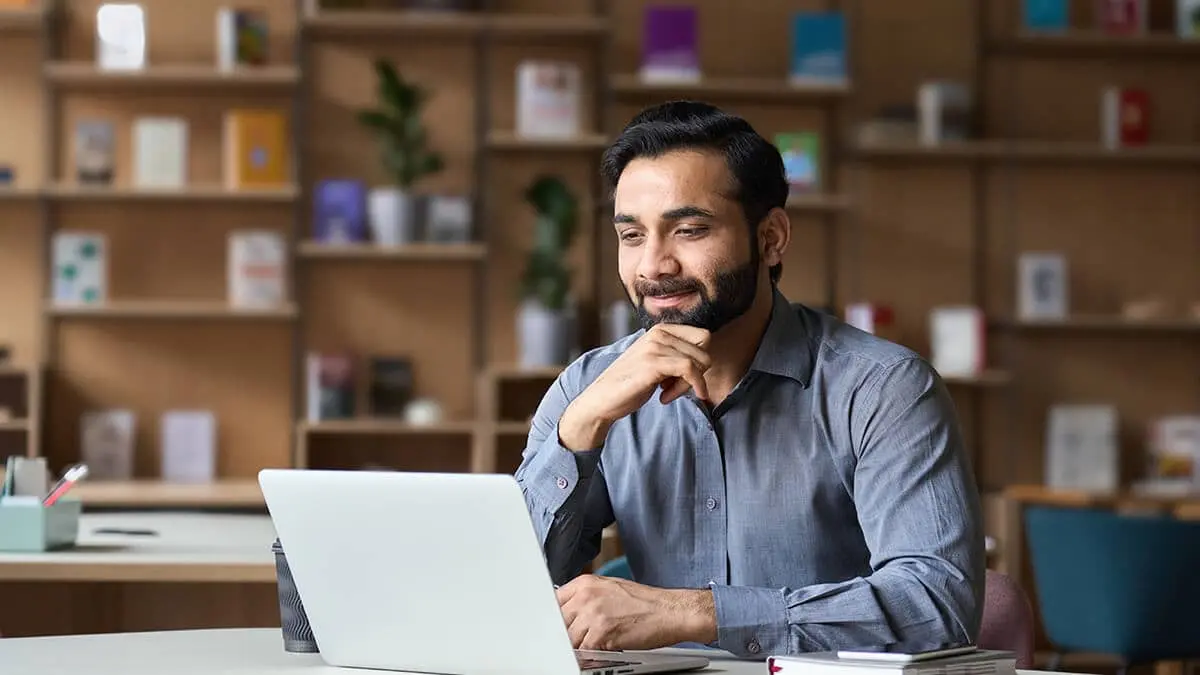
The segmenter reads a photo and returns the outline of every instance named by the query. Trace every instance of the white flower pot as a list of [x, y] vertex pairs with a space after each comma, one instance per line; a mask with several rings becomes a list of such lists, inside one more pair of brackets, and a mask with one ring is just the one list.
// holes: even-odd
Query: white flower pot
[[381, 246], [400, 246], [410, 244], [416, 241], [417, 221], [414, 197], [399, 188], [373, 188], [368, 195], [368, 218], [374, 242]]
[[568, 364], [571, 358], [571, 351], [573, 327], [570, 314], [566, 311], [558, 312], [550, 310], [535, 301], [526, 300], [521, 306], [518, 313], [517, 324], [520, 367], [531, 368], [561, 366]]

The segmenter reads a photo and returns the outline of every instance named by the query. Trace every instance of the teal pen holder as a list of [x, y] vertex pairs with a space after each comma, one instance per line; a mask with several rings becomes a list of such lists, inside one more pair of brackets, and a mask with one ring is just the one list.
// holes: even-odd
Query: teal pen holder
[[42, 505], [38, 497], [9, 497], [0, 498], [0, 552], [41, 552], [72, 547], [76, 543], [83, 503], [77, 499], [64, 498], [47, 507]]

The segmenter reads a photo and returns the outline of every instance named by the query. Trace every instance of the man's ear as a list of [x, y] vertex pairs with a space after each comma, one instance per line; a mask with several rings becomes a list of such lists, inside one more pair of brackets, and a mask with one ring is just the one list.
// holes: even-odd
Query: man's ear
[[759, 235], [758, 239], [762, 261], [769, 267], [781, 263], [785, 253], [790, 243], [791, 229], [790, 221], [785, 210], [777, 208], [769, 212], [759, 225]]

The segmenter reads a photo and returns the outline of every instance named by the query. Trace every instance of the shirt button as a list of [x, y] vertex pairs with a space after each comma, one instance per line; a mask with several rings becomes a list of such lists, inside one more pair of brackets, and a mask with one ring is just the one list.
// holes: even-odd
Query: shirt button
[[715, 510], [718, 504], [717, 500], [713, 497], [709, 497], [706, 501], [706, 507], [710, 510]]
[[761, 647], [759, 643], [756, 639], [752, 638], [747, 644], [746, 648], [749, 653], [753, 654], [757, 654], [761, 651]]
[[566, 489], [568, 485], [568, 482], [566, 478], [559, 476], [561, 477], [557, 477], [556, 482], [557, 487], [561, 489]]

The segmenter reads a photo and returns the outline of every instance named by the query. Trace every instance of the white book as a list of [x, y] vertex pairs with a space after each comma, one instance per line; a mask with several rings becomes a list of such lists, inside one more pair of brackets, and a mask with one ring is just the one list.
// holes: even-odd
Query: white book
[[133, 411], [124, 409], [111, 409], [85, 412], [81, 417], [80, 434], [81, 459], [89, 468], [88, 480], [128, 480], [133, 478], [136, 443], [136, 416]]
[[134, 162], [133, 181], [135, 186], [141, 188], [171, 188], [182, 189], [187, 182], [188, 124], [183, 118], [170, 117], [137, 117], [133, 123], [133, 158]]
[[229, 301], [234, 307], [260, 309], [277, 307], [285, 302], [287, 296], [286, 283], [286, 256], [284, 239], [280, 234], [270, 231], [241, 231], [231, 233], [229, 239], [228, 282]]
[[141, 4], [131, 3], [104, 3], [97, 9], [96, 36], [96, 58], [98, 67], [103, 70], [136, 70], [144, 68], [146, 64], [146, 17], [144, 8]]
[[64, 305], [99, 304], [107, 299], [107, 249], [105, 236], [99, 233], [65, 230], [56, 232], [53, 237], [52, 248], [53, 268], [51, 285], [54, 303]]
[[519, 136], [530, 137], [555, 138], [574, 137], [580, 133], [582, 100], [581, 86], [582, 76], [578, 65], [570, 62], [527, 60], [517, 65], [517, 89], [516, 131]]
[[1046, 429], [1045, 468], [1045, 484], [1053, 488], [1093, 491], [1111, 491], [1118, 489], [1120, 481], [1118, 435], [1118, 418], [1115, 406], [1086, 404], [1070, 405], [1051, 406]]
[[947, 306], [933, 308], [930, 313], [931, 364], [942, 377], [975, 377], [984, 370], [986, 361], [985, 340], [986, 330], [984, 314], [980, 308], [972, 306]]
[[1051, 252], [1027, 252], [1020, 255], [1018, 265], [1018, 317], [1023, 320], [1066, 319], [1069, 311], [1069, 285], [1067, 263], [1064, 255]]
[[164, 413], [161, 418], [160, 438], [161, 462], [161, 474], [164, 481], [182, 483], [200, 483], [213, 481], [216, 475], [217, 443], [217, 430], [215, 417], [211, 411], [201, 410], [172, 410]]
[[977, 649], [969, 653], [920, 660], [920, 651], [913, 649], [913, 660], [905, 660], [906, 655], [898, 651], [866, 655], [861, 658], [840, 655], [836, 652], [815, 652], [790, 655], [774, 655], [768, 657], [766, 672], [778, 675], [902, 675], [1013, 675], [1016, 671], [1016, 661], [1015, 652]]

